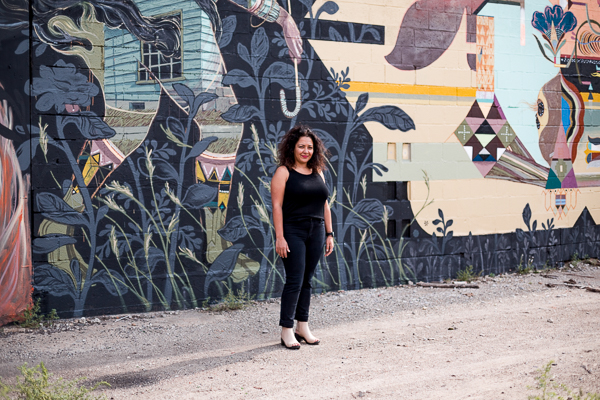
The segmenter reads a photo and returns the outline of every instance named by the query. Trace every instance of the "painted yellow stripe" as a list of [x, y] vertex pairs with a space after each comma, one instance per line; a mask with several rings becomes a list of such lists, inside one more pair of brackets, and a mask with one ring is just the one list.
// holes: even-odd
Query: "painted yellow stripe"
[[419, 85], [396, 84], [372, 82], [358, 82], [357, 81], [348, 83], [350, 87], [344, 91], [379, 93], [405, 94], [420, 95], [454, 96], [463, 97], [476, 97], [476, 88], [466, 87], [451, 87], [441, 86]]

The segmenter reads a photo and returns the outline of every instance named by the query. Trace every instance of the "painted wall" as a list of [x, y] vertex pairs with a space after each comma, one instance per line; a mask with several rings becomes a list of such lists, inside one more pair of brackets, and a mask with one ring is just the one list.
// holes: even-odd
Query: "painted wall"
[[[315, 291], [351, 289], [448, 278], [469, 265], [486, 274], [515, 270], [518, 265], [553, 266], [572, 257], [600, 256], [600, 201], [600, 49], [598, 45], [600, 8], [596, 2], [383, 0], [355, 1], [294, 0], [290, 3], [261, 1], [208, 0], [163, 2], [154, 0], [37, 2], [0, 2], [0, 43], [3, 55], [0, 78], [0, 320], [5, 323], [30, 303], [31, 293], [42, 299], [43, 311], [56, 308], [63, 317], [191, 307], [240, 291], [261, 299], [280, 295], [284, 279], [282, 264], [275, 254], [269, 187], [276, 165], [276, 145], [287, 130], [299, 122], [309, 124], [326, 143], [332, 155], [326, 175], [336, 236], [336, 251], [319, 265], [313, 284]], [[157, 79], [165, 74], [179, 62], [183, 73], [175, 79]], [[140, 72], [156, 78], [142, 83]]]

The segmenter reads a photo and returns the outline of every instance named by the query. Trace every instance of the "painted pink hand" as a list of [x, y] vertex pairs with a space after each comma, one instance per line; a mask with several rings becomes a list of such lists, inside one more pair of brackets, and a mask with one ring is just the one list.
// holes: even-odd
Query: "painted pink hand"
[[283, 35], [286, 41], [289, 51], [290, 56], [298, 65], [301, 61], [301, 57], [303, 52], [302, 40], [297, 26], [295, 22], [291, 16], [284, 9], [280, 9], [280, 14], [276, 22], [281, 25], [283, 30]]

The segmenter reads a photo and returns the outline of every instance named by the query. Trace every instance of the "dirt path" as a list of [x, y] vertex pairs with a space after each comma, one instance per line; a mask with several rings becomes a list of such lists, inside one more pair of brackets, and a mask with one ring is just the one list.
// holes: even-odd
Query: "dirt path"
[[375, 289], [315, 296], [312, 305], [314, 330], [323, 343], [318, 346], [304, 346], [298, 351], [289, 351], [279, 345], [277, 323], [279, 305], [276, 301], [260, 303], [245, 310], [220, 314], [195, 311], [110, 317], [80, 324], [61, 320], [64, 330], [47, 334], [15, 333], [16, 328], [6, 328], [0, 339], [0, 377], [15, 376], [15, 367], [26, 361], [31, 365], [43, 360], [51, 371], [68, 378], [83, 376], [110, 382], [112, 387], [103, 392], [111, 399], [235, 399], [262, 398], [351, 399], [355, 398], [390, 399], [523, 399], [538, 392], [526, 388], [535, 385], [536, 371], [553, 359], [557, 365], [551, 370], [557, 381], [585, 391], [600, 392], [599, 330], [600, 322], [600, 294], [561, 286], [550, 288], [544, 284], [576, 279], [578, 284], [600, 287], [600, 268], [584, 267], [576, 271], [552, 272], [556, 279], [545, 278], [538, 275], [508, 276], [480, 282], [481, 289], [429, 289], [406, 286], [386, 289]]

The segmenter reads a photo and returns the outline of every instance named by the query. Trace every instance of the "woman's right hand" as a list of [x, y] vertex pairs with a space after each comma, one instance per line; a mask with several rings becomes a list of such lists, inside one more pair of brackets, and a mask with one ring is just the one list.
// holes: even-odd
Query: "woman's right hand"
[[276, 239], [276, 252], [281, 258], [285, 258], [287, 257], [287, 253], [290, 252], [287, 242], [284, 238], [278, 238], [280, 239]]

